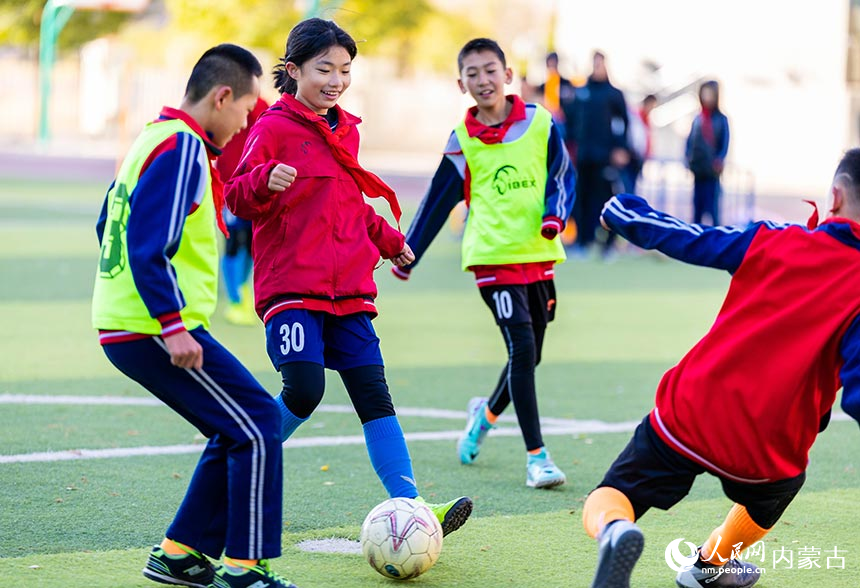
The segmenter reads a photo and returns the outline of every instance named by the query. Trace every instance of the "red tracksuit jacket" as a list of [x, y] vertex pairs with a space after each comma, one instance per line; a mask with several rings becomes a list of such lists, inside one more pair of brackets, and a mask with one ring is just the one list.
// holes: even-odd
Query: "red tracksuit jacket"
[[[226, 204], [235, 215], [252, 221], [255, 300], [256, 311], [266, 322], [275, 312], [298, 307], [341, 315], [365, 311], [377, 313], [373, 301], [378, 291], [372, 275], [381, 256], [387, 259], [396, 256], [404, 246], [404, 236], [392, 227], [367, 204], [352, 174], [337, 161], [319, 127], [320, 118], [290, 95], [284, 95], [260, 117], [249, 133], [242, 160], [225, 190]], [[358, 119], [337, 106], [338, 124], [333, 134], [354, 158], [359, 146]], [[297, 180], [283, 192], [271, 192], [267, 186], [269, 173], [279, 162], [297, 168]]]
[[739, 482], [760, 483], [795, 477], [807, 469], [809, 448], [828, 422], [838, 389], [844, 384], [842, 407], [853, 418], [860, 419], [860, 232], [860, 224], [833, 217], [814, 230], [799, 226], [759, 222], [746, 227], [709, 227], [688, 224], [651, 208], [642, 198], [624, 194], [611, 199], [602, 213], [608, 225], [633, 243], [691, 263], [728, 270], [733, 276], [725, 301], [711, 329], [660, 382], [650, 420], [656, 431], [672, 448], [716, 474]]

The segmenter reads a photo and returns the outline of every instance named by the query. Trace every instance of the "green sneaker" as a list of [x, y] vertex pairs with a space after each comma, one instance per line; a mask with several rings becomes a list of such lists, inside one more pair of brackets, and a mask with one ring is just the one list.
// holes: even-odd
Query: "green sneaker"
[[260, 560], [256, 566], [246, 567], [240, 572], [234, 572], [226, 565], [222, 565], [217, 571], [211, 584], [211, 588], [297, 588], [295, 585], [271, 570], [268, 560]]
[[415, 500], [427, 506], [436, 516], [439, 521], [443, 531], [443, 537], [459, 529], [468, 519], [473, 509], [473, 503], [471, 499], [467, 497], [463, 497], [457, 498], [449, 502], [441, 504], [434, 504], [428, 503], [420, 496], [415, 498]]
[[528, 455], [527, 466], [527, 475], [526, 486], [533, 488], [550, 488], [562, 485], [566, 482], [566, 476], [554, 463], [547, 450], [544, 447], [538, 455]]
[[477, 397], [470, 400], [467, 407], [467, 423], [463, 435], [458, 442], [458, 452], [461, 463], [466, 464], [472, 463], [477, 457], [479, 453], [481, 445], [489, 432], [495, 425], [490, 424], [486, 417], [485, 411], [488, 399]]
[[155, 546], [150, 553], [146, 566], [142, 571], [145, 577], [156, 582], [165, 584], [201, 588], [207, 588], [216, 574], [216, 566], [204, 556], [196, 551], [181, 555], [175, 556], [167, 554], [160, 546]]

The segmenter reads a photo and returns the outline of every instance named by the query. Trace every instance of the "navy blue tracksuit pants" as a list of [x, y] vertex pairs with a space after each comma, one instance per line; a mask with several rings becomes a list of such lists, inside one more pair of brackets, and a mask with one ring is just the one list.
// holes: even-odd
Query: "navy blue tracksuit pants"
[[703, 222], [705, 214], [709, 216], [712, 225], [717, 226], [720, 224], [720, 202], [721, 188], [719, 178], [714, 177], [696, 176], [694, 180], [693, 209], [694, 207], [693, 223], [700, 224]]
[[190, 332], [203, 348], [203, 368], [198, 371], [174, 367], [162, 337], [103, 345], [107, 357], [120, 371], [143, 386], [198, 429], [209, 440], [198, 463], [183, 501], [166, 534], [169, 538], [192, 547], [213, 558], [219, 558], [222, 554], [241, 559], [264, 559], [278, 557], [281, 553], [282, 509], [282, 487], [283, 483], [280, 412], [274, 400], [238, 360], [201, 327]]

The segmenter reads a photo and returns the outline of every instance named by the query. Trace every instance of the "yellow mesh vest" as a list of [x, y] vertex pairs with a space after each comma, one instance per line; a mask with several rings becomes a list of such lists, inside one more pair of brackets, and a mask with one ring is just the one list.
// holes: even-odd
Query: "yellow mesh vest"
[[545, 193], [547, 178], [547, 145], [552, 122], [550, 112], [538, 106], [526, 132], [514, 142], [486, 144], [476, 138], [469, 137], [464, 122], [454, 129], [471, 174], [469, 211], [462, 244], [462, 267], [464, 271], [475, 265], [499, 265], [549, 261], [562, 262], [566, 258], [561, 239], [547, 240], [540, 235], [545, 206]]
[[[129, 198], [134, 192], [143, 164], [155, 148], [173, 134], [185, 132], [202, 141], [188, 125], [179, 119], [148, 124], [132, 145], [117, 175], [115, 184], [108, 195], [107, 221], [102, 241], [100, 260], [95, 282], [92, 311], [93, 326], [97, 329], [120, 330], [153, 335], [161, 333], [161, 324], [149, 315], [137, 289], [128, 260], [126, 230], [129, 214]], [[185, 219], [179, 248], [172, 261], [179, 287], [187, 305], [180, 311], [185, 327], [190, 330], [202, 325], [207, 329], [217, 301], [218, 249], [216, 234], [216, 221], [211, 184], [211, 171], [209, 163], [206, 159], [203, 166], [205, 193], [199, 207]]]

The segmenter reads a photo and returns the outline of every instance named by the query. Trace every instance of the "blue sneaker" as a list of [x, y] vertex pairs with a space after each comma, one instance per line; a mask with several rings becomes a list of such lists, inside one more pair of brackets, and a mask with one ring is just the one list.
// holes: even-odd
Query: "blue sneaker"
[[546, 449], [542, 448], [541, 453], [534, 455], [528, 454], [527, 467], [527, 475], [526, 486], [533, 488], [550, 488], [562, 485], [566, 482], [566, 475], [555, 465]]
[[592, 583], [591, 588], [630, 588], [630, 576], [634, 567], [640, 556], [644, 546], [644, 536], [638, 526], [628, 520], [619, 520], [611, 523], [605, 527], [599, 538], [598, 566]]
[[471, 464], [477, 457], [479, 453], [481, 445], [489, 432], [495, 425], [490, 424], [486, 417], [487, 398], [474, 397], [469, 401], [467, 409], [468, 417], [466, 427], [463, 435], [458, 442], [458, 453], [462, 464]]

